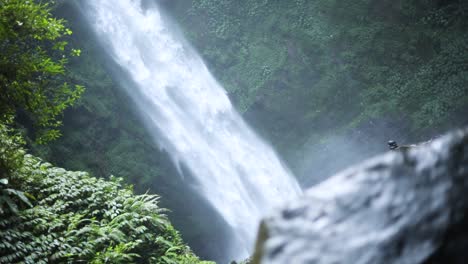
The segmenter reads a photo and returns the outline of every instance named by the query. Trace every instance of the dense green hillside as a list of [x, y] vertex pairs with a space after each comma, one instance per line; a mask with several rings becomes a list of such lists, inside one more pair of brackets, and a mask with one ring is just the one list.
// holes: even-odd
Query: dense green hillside
[[[413, 0], [409, 1], [375, 0], [339, 1], [327, 0], [309, 1], [299, 0], [295, 1], [249, 0], [240, 2], [236, 1], [193, 0], [189, 1], [162, 1], [184, 28], [186, 34], [209, 64], [214, 74], [226, 88], [239, 109], [259, 131], [275, 145], [304, 183], [312, 182], [314, 176], [320, 178], [363, 157], [386, 150], [385, 143], [390, 137], [400, 141], [415, 141], [428, 139], [450, 128], [457, 127], [468, 121], [468, 2], [459, 0]], [[331, 169], [321, 171], [325, 165]], [[342, 161], [335, 160], [338, 155]]]

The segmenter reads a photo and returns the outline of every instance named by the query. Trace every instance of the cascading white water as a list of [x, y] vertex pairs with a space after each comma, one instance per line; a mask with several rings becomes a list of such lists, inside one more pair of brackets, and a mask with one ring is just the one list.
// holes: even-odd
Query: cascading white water
[[183, 164], [191, 173], [195, 179], [193, 186], [219, 213], [229, 225], [233, 232], [243, 239], [242, 245], [236, 245], [238, 258], [246, 257], [250, 252], [255, 238], [258, 222], [268, 209], [284, 200], [297, 196], [301, 191], [297, 183], [280, 161], [272, 148], [262, 141], [245, 123], [232, 106], [225, 92], [210, 73], [202, 60], [196, 53], [181, 37], [174, 33], [174, 29], [156, 6], [143, 8], [140, 0], [85, 0], [81, 6], [87, 18], [111, 57], [128, 76], [133, 84], [126, 89], [138, 106], [148, 128], [154, 130], [154, 136], [160, 146], [168, 151], [176, 164]]

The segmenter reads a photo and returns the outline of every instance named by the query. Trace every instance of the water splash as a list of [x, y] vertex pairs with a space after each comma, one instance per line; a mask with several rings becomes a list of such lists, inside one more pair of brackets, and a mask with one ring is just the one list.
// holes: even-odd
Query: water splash
[[132, 85], [126, 85], [128, 93], [136, 103], [143, 118], [160, 146], [168, 151], [176, 164], [183, 164], [191, 173], [196, 181], [189, 182], [219, 213], [228, 224], [227, 228], [231, 229], [239, 238], [239, 245], [234, 245], [238, 259], [248, 256], [253, 245], [259, 220], [271, 207], [287, 199], [297, 196], [301, 191], [297, 183], [280, 161], [272, 148], [263, 142], [246, 124], [232, 106], [224, 90], [213, 77], [199, 56], [175, 31], [177, 31], [156, 6], [143, 8], [141, 1], [123, 0], [88, 0], [81, 3], [81, 7], [92, 27], [113, 60], [127, 76]]

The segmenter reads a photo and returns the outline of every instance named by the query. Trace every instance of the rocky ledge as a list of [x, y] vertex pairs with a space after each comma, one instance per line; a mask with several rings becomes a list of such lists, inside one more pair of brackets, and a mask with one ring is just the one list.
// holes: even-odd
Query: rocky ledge
[[468, 263], [468, 150], [468, 129], [456, 131], [430, 143], [418, 147], [390, 152], [347, 170], [308, 190], [303, 197], [291, 202], [283, 208], [264, 220], [261, 227], [255, 256], [253, 263], [290, 264], [314, 263], [321, 264], [405, 264]]

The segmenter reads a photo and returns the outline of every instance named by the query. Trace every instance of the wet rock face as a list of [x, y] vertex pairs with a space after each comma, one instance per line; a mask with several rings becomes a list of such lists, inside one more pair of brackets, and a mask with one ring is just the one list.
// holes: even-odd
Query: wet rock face
[[418, 147], [400, 151], [393, 151], [368, 161], [356, 167], [347, 170], [308, 190], [303, 197], [290, 203], [284, 208], [263, 221], [257, 247], [255, 263], [290, 264], [312, 263], [323, 264], [374, 264], [378, 263], [393, 264], [408, 264], [465, 263], [468, 259], [468, 234], [466, 224], [468, 208], [468, 130], [460, 130], [435, 141]]

